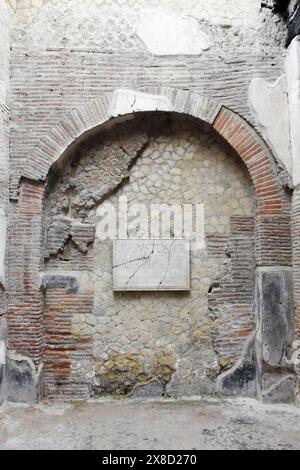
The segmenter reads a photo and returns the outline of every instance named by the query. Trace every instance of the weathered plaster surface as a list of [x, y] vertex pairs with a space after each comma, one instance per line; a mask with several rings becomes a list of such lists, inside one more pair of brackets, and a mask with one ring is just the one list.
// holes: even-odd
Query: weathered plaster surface
[[[261, 11], [259, 0], [250, 2], [231, 0], [229, 9], [227, 0], [217, 0], [213, 2], [190, 0], [183, 2], [171, 0], [162, 2], [150, 1], [132, 2], [128, 0], [92, 0], [84, 3], [80, 0], [44, 0], [34, 0], [39, 2], [39, 6], [35, 6], [29, 1], [23, 4], [18, 2], [17, 17], [17, 26], [14, 36], [16, 43], [20, 43], [30, 48], [45, 49], [50, 49], [54, 47], [78, 48], [82, 50], [121, 51], [125, 52], [132, 51], [147, 52], [147, 48], [137, 33], [141, 19], [148, 19], [146, 26], [148, 31], [153, 14], [155, 23], [167, 21], [171, 25], [170, 34], [179, 26], [180, 32], [176, 39], [179, 44], [184, 44], [191, 33], [183, 28], [188, 18], [192, 27], [201, 43], [203, 42], [202, 34], [206, 32], [211, 41], [219, 48], [228, 48], [228, 44], [224, 44], [223, 39], [224, 35], [230, 37], [231, 45], [235, 49], [241, 47], [259, 49], [262, 45], [270, 52], [274, 46], [270, 41], [271, 36], [274, 42], [281, 41], [280, 36], [284, 34], [284, 30], [279, 19], [275, 17], [267, 10]], [[166, 39], [172, 50], [177, 47]], [[267, 18], [269, 23], [267, 29], [263, 21]], [[193, 49], [200, 47], [194, 43]], [[161, 29], [159, 35], [165, 34]], [[169, 18], [174, 17], [173, 21]]]
[[0, 5], [0, 207], [6, 209], [8, 190], [8, 171], [9, 149], [9, 96], [10, 64], [10, 40], [11, 30], [13, 23], [13, 13], [9, 3], [3, 0]]
[[274, 83], [269, 83], [262, 79], [257, 78], [252, 80], [250, 87], [250, 101], [258, 123], [262, 129], [263, 135], [266, 141], [270, 146], [274, 154], [283, 164], [291, 177], [293, 170], [291, 151], [290, 136], [289, 113], [287, 89], [287, 79], [285, 74]]
[[293, 172], [294, 184], [297, 185], [300, 183], [300, 135], [299, 131], [300, 125], [300, 41], [299, 37], [296, 37], [289, 46], [287, 58], [286, 67], [288, 86], [289, 108], [291, 135], [291, 146], [293, 166]]
[[210, 48], [209, 38], [203, 34], [198, 23], [195, 19], [188, 17], [171, 15], [148, 11], [140, 12], [140, 16], [137, 28], [137, 34], [145, 44], [148, 50], [155, 55], [199, 55], [204, 51]]
[[[232, 0], [228, 8], [228, 1], [201, 2], [190, 0], [186, 2], [172, 1], [119, 1], [93, 0], [86, 2], [76, 0], [60, 1], [30, 0], [18, 3], [16, 22], [12, 44], [12, 79], [13, 99], [11, 145], [12, 173], [20, 172], [25, 164], [26, 156], [31, 154], [39, 139], [70, 110], [99, 97], [105, 92], [125, 88], [139, 90], [146, 86], [165, 86], [189, 89], [214, 98], [255, 123], [248, 101], [249, 85], [253, 77], [275, 80], [282, 72], [282, 44], [285, 33], [279, 19], [267, 10], [260, 11], [260, 1], [253, 2]], [[163, 37], [166, 28], [161, 28], [159, 46], [162, 50], [154, 51], [168, 55], [153, 55], [152, 44], [149, 50], [136, 32], [146, 33], [146, 28], [138, 28], [140, 17], [144, 18], [149, 10], [155, 18], [188, 17], [193, 27], [188, 29], [188, 36], [182, 29], [176, 40], [170, 41]], [[198, 51], [203, 41], [197, 38], [191, 42], [189, 36], [193, 28], [210, 38], [210, 47], [195, 59], [184, 53]], [[149, 18], [145, 20], [147, 28], [154, 27], [155, 23]], [[149, 37], [153, 42], [157, 35], [153, 34]], [[183, 50], [180, 44], [189, 44]]]
[[5, 261], [8, 206], [9, 182], [9, 135], [10, 113], [10, 103], [9, 99], [10, 89], [10, 42], [11, 30], [13, 26], [13, 11], [14, 3], [7, 0], [0, 1], [0, 341], [0, 403], [5, 393], [4, 381], [5, 379], [5, 339], [6, 333], [5, 328], [6, 298], [5, 288], [6, 282], [6, 265]]
[[0, 206], [0, 284], [5, 285], [5, 276], [6, 268], [5, 263], [6, 241], [7, 226], [6, 219], [6, 215], [4, 209], [3, 210]]
[[[194, 16], [199, 19], [206, 19], [212, 21], [216, 24], [231, 25], [256, 26], [257, 11], [258, 13], [261, 3], [259, 0], [254, 0], [250, 3], [246, 0], [232, 0], [229, 9], [227, 0], [217, 0], [208, 3], [206, 0], [186, 0], [184, 3], [179, 0], [165, 0], [162, 2], [158, 0], [87, 0], [85, 7], [111, 8], [112, 6], [119, 10], [122, 9], [143, 10], [146, 8], [151, 8], [163, 13], [169, 12], [173, 12], [177, 14], [184, 14]], [[18, 13], [21, 17], [29, 18], [37, 13], [39, 9], [45, 5], [56, 6], [63, 2], [60, 0], [17, 0]], [[81, 0], [73, 0], [73, 6], [81, 7]]]

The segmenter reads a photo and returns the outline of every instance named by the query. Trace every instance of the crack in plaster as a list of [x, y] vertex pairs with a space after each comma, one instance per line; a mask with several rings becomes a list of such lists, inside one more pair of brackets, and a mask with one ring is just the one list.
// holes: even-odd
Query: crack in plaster
[[143, 267], [149, 262], [151, 258], [154, 253], [155, 249], [155, 245], [154, 241], [152, 247], [151, 251], [148, 256], [144, 263], [140, 266], [139, 266], [135, 272], [131, 275], [126, 283], [128, 286], [130, 282]]

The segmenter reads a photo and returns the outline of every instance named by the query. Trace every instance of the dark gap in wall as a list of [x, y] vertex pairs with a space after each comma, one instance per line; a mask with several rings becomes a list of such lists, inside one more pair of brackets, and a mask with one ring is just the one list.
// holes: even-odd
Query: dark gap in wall
[[[296, 36], [300, 34], [300, 0], [274, 0], [273, 5], [273, 12], [279, 15], [286, 21], [288, 30], [287, 38], [286, 43], [286, 47], [288, 47], [292, 41]], [[263, 1], [262, 6], [267, 6], [263, 4], [265, 3]]]

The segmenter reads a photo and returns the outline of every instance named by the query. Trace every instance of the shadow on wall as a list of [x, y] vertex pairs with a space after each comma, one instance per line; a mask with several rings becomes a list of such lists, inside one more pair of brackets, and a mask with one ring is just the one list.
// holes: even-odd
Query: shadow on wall
[[[300, 34], [300, 0], [274, 0], [273, 5], [273, 11], [278, 14], [287, 22], [288, 30], [288, 34], [286, 42], [286, 46], [287, 48], [295, 37]], [[263, 2], [262, 5], [263, 7], [265, 2]]]

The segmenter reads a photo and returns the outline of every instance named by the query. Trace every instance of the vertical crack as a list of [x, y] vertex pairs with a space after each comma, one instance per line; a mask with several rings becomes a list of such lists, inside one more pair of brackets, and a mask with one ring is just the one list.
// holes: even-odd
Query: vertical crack
[[153, 240], [153, 243], [151, 251], [147, 257], [144, 263], [140, 265], [134, 273], [129, 277], [127, 282], [126, 284], [127, 286], [130, 282], [143, 267], [149, 262], [151, 257], [154, 253], [155, 249], [155, 245]]
[[165, 280], [169, 270], [171, 255], [173, 246], [175, 242], [175, 240], [174, 239], [171, 243], [171, 244], [168, 251], [168, 261], [166, 269], [164, 274], [158, 286], [158, 288], [161, 287], [161, 286]]

